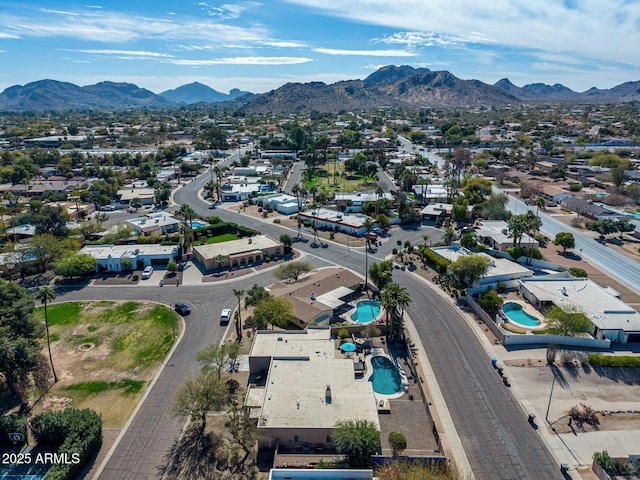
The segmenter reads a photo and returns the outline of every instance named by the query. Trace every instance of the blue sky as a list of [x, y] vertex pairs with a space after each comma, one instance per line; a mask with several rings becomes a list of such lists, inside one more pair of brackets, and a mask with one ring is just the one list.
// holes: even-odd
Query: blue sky
[[349, 0], [270, 0], [237, 2], [145, 0], [73, 1], [45, 0], [0, 1], [0, 89], [46, 78], [86, 85], [105, 80], [130, 82], [158, 93], [196, 80], [225, 93], [234, 88], [261, 93], [291, 82], [322, 81], [328, 83], [346, 79], [364, 78], [382, 65], [408, 65], [448, 71], [463, 79], [475, 78], [491, 84], [505, 76], [518, 86], [534, 82], [561, 83], [579, 92], [594, 86], [607, 89], [623, 82], [640, 79], [640, 5], [638, 0]]

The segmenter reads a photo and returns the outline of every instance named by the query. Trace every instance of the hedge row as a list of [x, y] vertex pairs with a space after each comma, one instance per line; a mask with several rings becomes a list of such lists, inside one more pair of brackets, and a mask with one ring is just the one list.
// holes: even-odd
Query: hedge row
[[612, 367], [640, 367], [640, 357], [632, 356], [617, 356], [597, 354], [588, 354], [588, 362], [591, 366]]
[[442, 274], [446, 272], [451, 261], [441, 256], [434, 252], [430, 249], [424, 248], [421, 253], [426, 263], [433, 267], [438, 273]]
[[73, 454], [77, 454], [79, 458], [79, 463], [56, 464], [47, 472], [47, 480], [72, 480], [98, 452], [102, 444], [102, 419], [94, 410], [86, 409], [68, 408], [62, 411], [47, 411], [34, 417], [30, 423], [32, 432], [39, 445], [58, 447], [58, 453], [67, 453], [67, 458], [71, 459]]

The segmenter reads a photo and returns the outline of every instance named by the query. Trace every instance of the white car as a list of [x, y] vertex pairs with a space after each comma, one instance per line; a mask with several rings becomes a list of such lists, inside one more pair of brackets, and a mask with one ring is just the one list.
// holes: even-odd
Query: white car
[[151, 276], [154, 270], [152, 266], [148, 266], [144, 268], [141, 278], [144, 279], [149, 279]]
[[220, 325], [227, 325], [229, 322], [231, 318], [231, 310], [229, 309], [223, 309], [220, 316]]
[[99, 210], [102, 211], [114, 211], [117, 209], [112, 205], [102, 205]]

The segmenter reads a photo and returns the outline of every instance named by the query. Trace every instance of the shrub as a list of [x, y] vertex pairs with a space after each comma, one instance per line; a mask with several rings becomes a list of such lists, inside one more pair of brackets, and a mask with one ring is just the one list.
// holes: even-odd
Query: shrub
[[343, 328], [338, 331], [338, 336], [341, 340], [345, 340], [349, 337], [349, 333], [348, 330]]
[[47, 472], [47, 478], [55, 480], [71, 480], [81, 471], [85, 464], [97, 454], [102, 444], [102, 419], [95, 411], [87, 409], [68, 408], [62, 411], [47, 411], [32, 418], [30, 423], [33, 434], [39, 444], [54, 446], [59, 446], [58, 453], [67, 453], [68, 458], [73, 459], [75, 454], [80, 461], [76, 463], [71, 462], [67, 464], [56, 464]]
[[27, 434], [27, 422], [25, 417], [17, 413], [1, 416], [0, 417], [0, 445], [11, 445], [12, 443], [9, 439], [8, 433], [21, 433], [25, 435]]
[[640, 367], [640, 357], [632, 356], [613, 356], [598, 354], [588, 354], [588, 363], [593, 366], [610, 367]]
[[507, 249], [507, 253], [515, 260], [525, 255], [525, 249], [519, 246], [514, 246]]
[[583, 269], [579, 267], [570, 267], [569, 269], [569, 273], [574, 277], [576, 277], [587, 278], [588, 276], [587, 272]]

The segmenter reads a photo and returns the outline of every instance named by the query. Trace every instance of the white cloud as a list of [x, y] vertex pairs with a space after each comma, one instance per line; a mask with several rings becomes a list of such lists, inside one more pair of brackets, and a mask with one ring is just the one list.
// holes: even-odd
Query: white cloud
[[247, 10], [256, 8], [261, 6], [261, 3], [249, 1], [250, 2], [246, 2], [235, 4], [225, 4], [218, 6], [211, 5], [206, 2], [199, 2], [198, 4], [208, 16], [215, 17], [226, 20], [229, 19], [237, 19]]
[[111, 11], [91, 12], [70, 12], [51, 10], [42, 10], [29, 15], [15, 15], [0, 13], [0, 22], [3, 38], [45, 38], [62, 37], [106, 43], [116, 42], [122, 43], [140, 40], [191, 41], [205, 44], [238, 45], [264, 45], [280, 41], [272, 37], [265, 27], [258, 25], [245, 27], [226, 24], [213, 20], [199, 18], [176, 16], [156, 17], [131, 15]]
[[77, 50], [67, 50], [71, 51], [91, 54], [106, 55], [125, 56], [133, 58], [174, 58], [173, 55], [155, 52], [143, 51], [122, 50], [104, 49], [79, 49]]
[[[376, 25], [406, 31], [433, 32], [445, 39], [449, 36], [482, 43], [484, 39], [491, 39], [501, 46], [511, 48], [537, 49], [550, 54], [577, 55], [594, 60], [615, 61], [637, 66], [638, 50], [640, 43], [640, 10], [637, 6], [637, 1], [619, 0], [583, 0], [568, 6], [557, 0], [537, 0], [533, 2], [523, 2], [519, 0], [439, 0], [352, 0], [348, 2], [341, 0], [286, 0], [290, 3], [300, 5], [355, 22]], [[467, 32], [480, 32], [474, 35]]]
[[217, 65], [288, 65], [312, 62], [312, 59], [303, 57], [227, 57], [229, 58], [209, 59], [179, 59], [169, 60], [169, 63], [180, 65], [200, 66]]
[[355, 50], [341, 49], [319, 48], [314, 48], [313, 51], [319, 53], [330, 55], [353, 56], [365, 56], [388, 57], [412, 57], [416, 55], [415, 53], [402, 50]]

